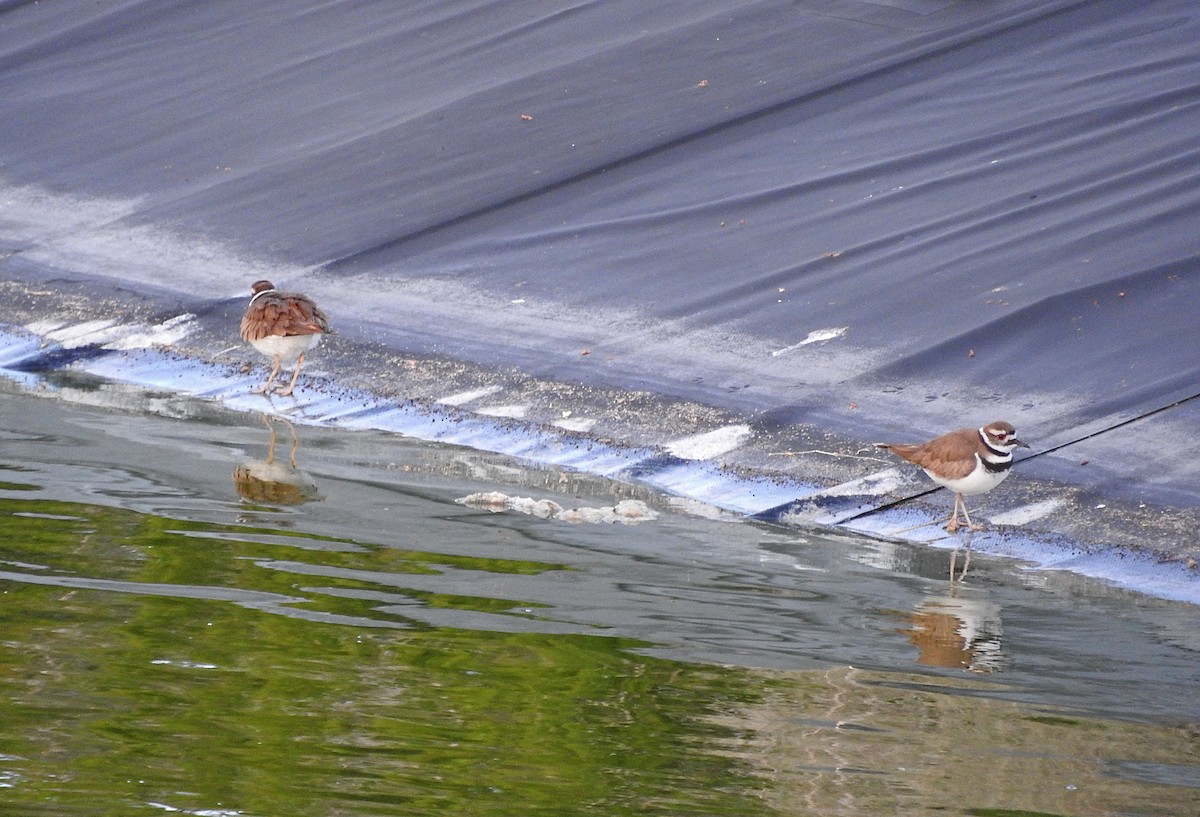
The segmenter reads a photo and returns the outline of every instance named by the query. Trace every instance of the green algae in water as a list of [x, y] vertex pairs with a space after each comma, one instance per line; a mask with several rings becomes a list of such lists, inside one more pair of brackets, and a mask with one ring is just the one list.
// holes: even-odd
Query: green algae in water
[[[637, 655], [634, 643], [614, 638], [485, 632], [428, 627], [386, 631], [309, 621], [214, 599], [136, 594], [0, 580], [0, 680], [5, 712], [0, 767], [7, 775], [0, 812], [32, 815], [161, 813], [162, 808], [253, 814], [759, 814], [769, 812], [751, 791], [759, 785], [738, 762], [714, 750], [736, 734], [708, 717], [752, 701], [756, 687], [739, 673]], [[110, 508], [1, 500], [0, 525], [5, 561], [46, 566], [39, 575], [67, 574], [139, 583], [236, 586], [246, 591], [295, 595], [294, 576], [254, 567], [254, 557], [278, 556], [285, 546], [236, 541], [234, 528], [198, 525]], [[370, 554], [321, 552], [324, 562], [361, 564]], [[199, 540], [177, 532], [186, 526], [221, 532], [223, 538]], [[421, 564], [421, 554], [406, 553], [402, 561]], [[535, 565], [507, 566], [526, 573]], [[396, 553], [384, 558], [394, 571]]]
[[[425, 553], [254, 526], [218, 525], [98, 506], [25, 498], [0, 498], [0, 815], [42, 816], [159, 814], [173, 810], [214, 815], [684, 815], [933, 814], [1178, 815], [1195, 811], [1196, 789], [1147, 783], [1115, 773], [1122, 763], [1199, 765], [1200, 750], [1191, 727], [1128, 723], [1028, 708], [985, 696], [992, 683], [946, 679], [944, 692], [930, 677], [832, 667], [821, 671], [769, 671], [675, 662], [638, 653], [646, 644], [616, 637], [441, 627], [405, 618], [400, 596], [417, 608], [472, 611], [520, 626], [536, 626], [537, 606], [485, 594], [486, 576], [540, 576], [568, 569], [552, 563]], [[448, 566], [463, 572], [459, 594], [405, 587]]]

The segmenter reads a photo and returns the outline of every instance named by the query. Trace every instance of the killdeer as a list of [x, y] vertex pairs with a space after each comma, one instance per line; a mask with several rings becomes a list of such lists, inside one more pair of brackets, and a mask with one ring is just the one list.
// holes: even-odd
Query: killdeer
[[254, 389], [254, 393], [268, 393], [283, 364], [295, 365], [294, 373], [288, 386], [278, 393], [285, 396], [292, 394], [306, 353], [319, 343], [321, 336], [331, 332], [327, 316], [312, 300], [302, 294], [278, 292], [270, 281], [260, 280], [251, 285], [252, 295], [240, 325], [240, 335], [262, 354], [273, 359], [274, 366], [267, 380], [261, 387]]
[[955, 506], [946, 528], [951, 533], [960, 527], [959, 509], [968, 530], [983, 530], [984, 526], [972, 523], [962, 496], [986, 493], [997, 486], [1006, 478], [1013, 463], [1013, 451], [1018, 447], [1030, 447], [1016, 438], [1014, 428], [1009, 422], [998, 421], [976, 429], [966, 428], [955, 430], [922, 444], [875, 444], [921, 467], [932, 480], [955, 493]]

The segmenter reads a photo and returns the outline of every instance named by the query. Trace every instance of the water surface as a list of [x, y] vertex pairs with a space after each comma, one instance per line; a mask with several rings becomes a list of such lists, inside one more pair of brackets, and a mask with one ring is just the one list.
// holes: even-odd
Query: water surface
[[[834, 537], [757, 524], [635, 486], [386, 434], [294, 425], [283, 415], [235, 413], [213, 403], [66, 374], [6, 386], [0, 400], [0, 813], [30, 815], [687, 814], [1189, 814], [1200, 808], [1200, 680], [1196, 607], [1156, 600], [1075, 576], [975, 556], [963, 581], [949, 581], [949, 553], [861, 537]], [[579, 520], [608, 519], [617, 503], [644, 503], [645, 512], [610, 523], [541, 518], [533, 500], [552, 500]], [[503, 511], [457, 501], [487, 491], [530, 501]]]

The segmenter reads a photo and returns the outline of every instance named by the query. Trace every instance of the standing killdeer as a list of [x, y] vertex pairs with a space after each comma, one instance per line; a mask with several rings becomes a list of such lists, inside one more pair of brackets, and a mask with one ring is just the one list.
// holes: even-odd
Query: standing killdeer
[[257, 351], [273, 359], [274, 366], [265, 384], [253, 392], [268, 393], [283, 364], [295, 363], [295, 369], [289, 385], [278, 394], [292, 395], [304, 358], [304, 354], [318, 344], [322, 335], [331, 332], [327, 316], [312, 300], [302, 294], [278, 292], [270, 281], [260, 280], [252, 285], [252, 297], [241, 322], [240, 333]]
[[1013, 463], [1012, 451], [1019, 447], [1030, 447], [1016, 438], [1014, 428], [1009, 422], [998, 421], [976, 429], [966, 428], [955, 430], [922, 444], [875, 444], [921, 467], [933, 481], [955, 493], [955, 506], [946, 529], [951, 532], [958, 530], [960, 508], [968, 530], [983, 530], [985, 526], [972, 524], [962, 496], [986, 493], [997, 486], [1006, 478]]

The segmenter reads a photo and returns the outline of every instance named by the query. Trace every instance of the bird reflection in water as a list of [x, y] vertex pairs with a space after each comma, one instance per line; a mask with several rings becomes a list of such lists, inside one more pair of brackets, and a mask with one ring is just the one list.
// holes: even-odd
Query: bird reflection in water
[[1002, 647], [1003, 630], [999, 605], [986, 599], [964, 598], [952, 590], [951, 594], [923, 600], [912, 613], [898, 615], [911, 626], [904, 632], [920, 652], [916, 662], [920, 665], [964, 669], [975, 672], [986, 673], [1001, 671], [1008, 662]]
[[959, 547], [956, 545], [952, 551], [949, 570], [951, 585], [963, 581], [965, 578], [970, 565], [971, 549], [970, 534], [968, 534], [964, 550], [963, 563], [961, 572], [957, 572], [957, 561], [959, 553]]
[[[296, 458], [299, 442], [295, 427], [286, 419], [276, 416], [260, 415], [270, 434], [266, 459], [246, 462], [238, 465], [232, 475], [238, 494], [248, 502], [282, 505], [296, 505], [321, 499], [316, 484], [310, 476], [297, 467]], [[277, 429], [276, 424], [286, 425], [291, 437], [291, 446], [286, 462], [276, 460]]]

